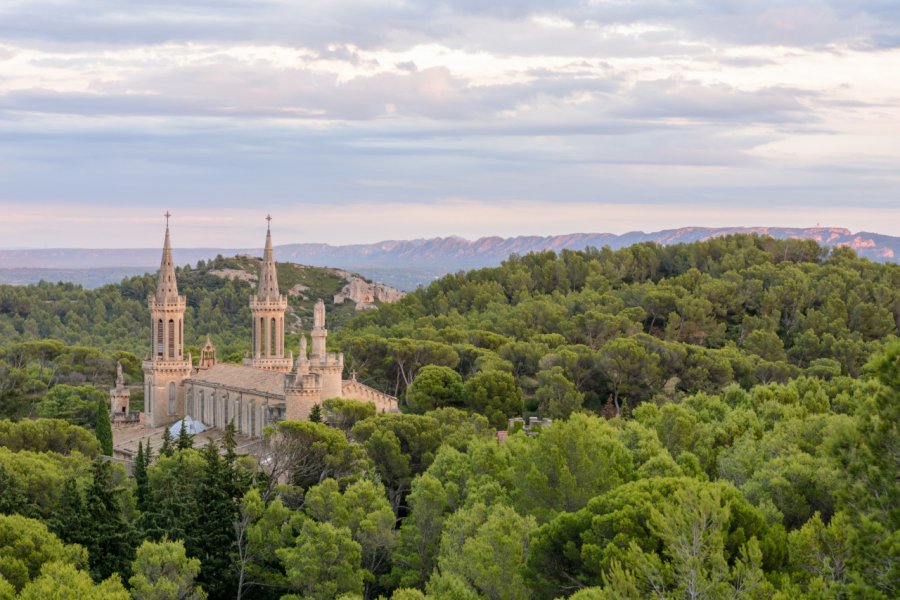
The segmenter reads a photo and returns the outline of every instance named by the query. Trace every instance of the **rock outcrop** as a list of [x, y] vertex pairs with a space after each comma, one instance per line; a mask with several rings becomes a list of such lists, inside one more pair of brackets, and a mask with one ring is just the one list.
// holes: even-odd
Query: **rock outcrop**
[[334, 304], [341, 304], [347, 300], [353, 301], [356, 305], [356, 310], [365, 310], [376, 308], [376, 302], [387, 303], [396, 302], [405, 296], [404, 292], [387, 285], [375, 282], [369, 282], [353, 274], [345, 273], [349, 283], [334, 297]]

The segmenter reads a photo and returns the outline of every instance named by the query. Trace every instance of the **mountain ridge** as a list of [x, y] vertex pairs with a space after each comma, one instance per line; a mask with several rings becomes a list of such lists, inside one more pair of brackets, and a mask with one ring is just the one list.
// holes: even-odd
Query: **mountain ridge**
[[[687, 227], [650, 232], [634, 231], [621, 234], [603, 233], [572, 233], [546, 236], [528, 235], [511, 237], [485, 236], [472, 240], [456, 236], [381, 241], [367, 244], [334, 245], [326, 243], [293, 243], [276, 246], [278, 260], [320, 266], [337, 267], [356, 271], [402, 289], [411, 289], [449, 272], [497, 265], [513, 253], [524, 254], [529, 252], [609, 246], [615, 249], [643, 242], [653, 242], [665, 245], [694, 242], [730, 234], [753, 233], [779, 238], [813, 239], [826, 246], [850, 246], [861, 256], [880, 262], [898, 262], [900, 258], [900, 237], [836, 227], [791, 228], [758, 226], [754, 227]], [[71, 270], [155, 269], [159, 259], [159, 248], [105, 249], [55, 249], [0, 250], [0, 281], [8, 281], [13, 269], [20, 277], [44, 269], [63, 272], [76, 279]], [[261, 248], [178, 248], [174, 253], [177, 264], [193, 264], [219, 255], [260, 254]]]

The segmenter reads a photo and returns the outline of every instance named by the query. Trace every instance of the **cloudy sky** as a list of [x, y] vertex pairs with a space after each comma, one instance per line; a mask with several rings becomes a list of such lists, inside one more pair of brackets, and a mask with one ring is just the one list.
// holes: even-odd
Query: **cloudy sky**
[[896, 0], [463, 0], [439, 2], [416, 0], [153, 0], [1, 0], [0, 13], [0, 247], [118, 247], [158, 245], [164, 210], [172, 210], [175, 240], [182, 246], [257, 244], [269, 211], [280, 242], [319, 241], [337, 243], [446, 235], [478, 236], [659, 229], [692, 225], [836, 226], [900, 235], [900, 3]]

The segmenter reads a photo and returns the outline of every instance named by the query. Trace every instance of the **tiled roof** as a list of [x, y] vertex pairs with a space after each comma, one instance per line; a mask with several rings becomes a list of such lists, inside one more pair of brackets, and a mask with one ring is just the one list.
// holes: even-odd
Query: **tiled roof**
[[285, 397], [285, 373], [267, 371], [243, 365], [220, 363], [194, 375], [187, 381], [195, 383], [206, 384], [230, 388], [242, 391], [254, 391], [272, 396]]

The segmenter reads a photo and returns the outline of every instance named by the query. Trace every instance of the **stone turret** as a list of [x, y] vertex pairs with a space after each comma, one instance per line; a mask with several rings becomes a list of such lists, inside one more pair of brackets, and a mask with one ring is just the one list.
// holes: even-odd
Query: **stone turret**
[[323, 300], [319, 299], [314, 308], [314, 317], [311, 335], [312, 339], [312, 353], [309, 360], [310, 371], [321, 376], [322, 384], [322, 399], [325, 399], [342, 396], [342, 386], [341, 381], [343, 370], [343, 354], [333, 353], [327, 353], [326, 348], [327, 330], [325, 326], [325, 306]]
[[307, 420], [313, 405], [321, 402], [322, 397], [322, 375], [310, 372], [310, 363], [307, 353], [306, 335], [301, 334], [300, 341], [300, 352], [295, 364], [294, 370], [286, 377], [285, 394], [285, 420]]
[[117, 374], [115, 386], [110, 389], [110, 413], [113, 418], [124, 418], [128, 416], [130, 408], [130, 391], [125, 385], [123, 372], [121, 362], [117, 363]]
[[184, 316], [186, 305], [185, 296], [179, 296], [172, 250], [168, 220], [171, 215], [167, 211], [164, 244], [156, 291], [148, 300], [151, 317], [151, 351], [148, 359], [143, 364], [145, 388], [145, 426], [154, 427], [172, 422], [184, 416], [183, 389], [183, 380], [190, 376], [192, 368], [190, 355], [184, 355]]
[[217, 363], [216, 354], [216, 349], [212, 342], [209, 334], [208, 334], [204, 345], [201, 350], [200, 362], [198, 366], [198, 370], [203, 370], [208, 369]]
[[[290, 372], [293, 364], [292, 354], [285, 357], [284, 339], [285, 335], [285, 313], [288, 305], [286, 297], [279, 292], [270, 225], [267, 230], [263, 259], [257, 292], [249, 301], [253, 320], [253, 349], [250, 356], [244, 360], [244, 364], [266, 370]], [[269, 223], [272, 217], [266, 216]]]

